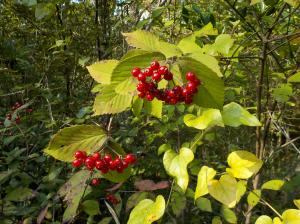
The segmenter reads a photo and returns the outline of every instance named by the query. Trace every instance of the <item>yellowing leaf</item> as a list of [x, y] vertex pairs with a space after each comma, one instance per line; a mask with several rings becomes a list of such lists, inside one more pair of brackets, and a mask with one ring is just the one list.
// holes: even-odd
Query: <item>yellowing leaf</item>
[[206, 166], [202, 166], [198, 174], [196, 190], [195, 189], [195, 194], [194, 196], [195, 200], [200, 197], [206, 195], [208, 192], [208, 187], [207, 187], [209, 182], [213, 179], [216, 174], [216, 171], [212, 168], [210, 168]]
[[159, 220], [163, 215], [165, 210], [165, 201], [162, 195], [157, 196], [157, 197], [155, 202], [149, 199], [145, 199], [139, 202], [135, 208], [131, 211], [129, 219], [127, 223], [128, 224], [142, 224], [140, 223], [146, 224], [150, 224], [155, 221]]
[[297, 208], [300, 209], [300, 199], [296, 200], [293, 201]]
[[273, 224], [282, 224], [282, 222], [280, 218], [276, 217], [273, 219]]
[[175, 56], [180, 56], [182, 53], [180, 49], [177, 46], [164, 41], [159, 40], [155, 35], [147, 31], [142, 30], [138, 30], [130, 33], [123, 33], [123, 36], [125, 36], [127, 43], [130, 45], [143, 50], [154, 52], [160, 52], [166, 56], [167, 58]]
[[283, 224], [299, 224], [300, 222], [300, 210], [293, 209], [289, 209], [285, 211], [284, 211], [282, 215]]
[[284, 184], [285, 182], [282, 180], [271, 180], [263, 184], [261, 188], [263, 189], [276, 190], [280, 190]]
[[247, 201], [250, 206], [253, 207], [258, 203], [261, 197], [261, 190], [256, 189], [249, 193], [248, 198], [247, 196]]
[[172, 150], [169, 150], [165, 152], [163, 159], [163, 163], [165, 168], [169, 175], [175, 178], [176, 180], [177, 185], [185, 192], [187, 188], [189, 180], [189, 176], [187, 170], [187, 165], [194, 159], [194, 155], [192, 151], [188, 148], [181, 148], [178, 154]]
[[117, 66], [118, 62], [117, 60], [104, 60], [95, 63], [89, 66], [87, 66], [87, 68], [90, 74], [93, 78], [93, 79], [99, 83], [106, 84], [110, 84], [111, 74], [112, 76], [113, 69]]
[[236, 127], [241, 126], [239, 125], [254, 126], [261, 126], [261, 124], [257, 118], [253, 115], [248, 112], [248, 111], [238, 104], [234, 102], [228, 104], [223, 107], [222, 116], [224, 124], [229, 126]]
[[234, 207], [235, 206], [237, 202], [236, 198], [237, 192], [237, 183], [236, 179], [229, 175], [222, 175], [220, 179], [221, 180], [213, 180], [209, 182], [208, 186], [208, 190], [210, 195], [217, 200], [230, 208]]
[[188, 114], [184, 116], [184, 122], [187, 126], [196, 128], [201, 130], [215, 126], [219, 126], [224, 127], [221, 114], [219, 110], [217, 109], [207, 109], [199, 116], [198, 117], [192, 114]]
[[195, 54], [191, 54], [190, 57], [191, 57], [202, 63], [212, 70], [220, 77], [224, 76], [223, 75], [220, 70], [220, 68], [218, 60], [214, 57], [206, 54], [201, 53], [197, 53]]
[[241, 198], [245, 193], [247, 189], [246, 188], [247, 182], [243, 180], [239, 180], [241, 181], [238, 181], [237, 186], [237, 194], [236, 199], [237, 197], [237, 203], [239, 202]]
[[247, 179], [258, 172], [263, 164], [264, 163], [253, 154], [247, 151], [239, 150], [240, 151], [235, 151], [229, 154], [228, 158], [227, 159], [228, 165], [232, 168], [226, 168], [226, 172], [237, 178], [243, 179]]
[[272, 220], [269, 216], [263, 215], [261, 216], [256, 220], [255, 224], [273, 224], [273, 221]]
[[104, 130], [100, 127], [93, 125], [79, 125], [70, 127], [61, 130], [56, 134], [55, 134], [50, 142], [48, 147], [44, 151], [45, 153], [52, 156], [56, 159], [64, 161], [70, 162], [74, 160], [74, 155], [75, 151], [80, 150], [84, 150], [89, 154], [99, 149], [104, 143], [107, 139], [107, 136]]

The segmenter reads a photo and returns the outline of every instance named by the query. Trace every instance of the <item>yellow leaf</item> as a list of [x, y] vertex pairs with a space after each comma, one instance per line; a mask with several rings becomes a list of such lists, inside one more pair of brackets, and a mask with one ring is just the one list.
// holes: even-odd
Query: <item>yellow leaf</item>
[[208, 166], [203, 166], [199, 172], [198, 175], [198, 179], [195, 194], [195, 200], [200, 197], [205, 195], [208, 193], [208, 189], [207, 186], [209, 182], [213, 179], [216, 174], [216, 171], [212, 168], [206, 167]]
[[209, 194], [217, 200], [219, 201], [230, 208], [234, 207], [235, 206], [237, 202], [236, 197], [237, 199], [237, 183], [236, 179], [229, 175], [222, 175], [220, 179], [221, 180], [213, 180], [209, 182], [208, 187]]
[[246, 188], [247, 182], [243, 180], [239, 180], [241, 181], [238, 181], [237, 186], [237, 196], [236, 194], [237, 203], [239, 202], [241, 198], [245, 193], [247, 189]]
[[300, 199], [296, 200], [293, 201], [297, 208], [300, 209]]
[[281, 219], [277, 217], [276, 216], [273, 220], [273, 224], [282, 224]]
[[253, 207], [259, 202], [261, 195], [261, 190], [256, 189], [249, 193], [248, 198], [247, 196], [247, 201], [250, 206]]
[[256, 221], [255, 224], [273, 224], [272, 220], [269, 216], [264, 215], [260, 216]]
[[283, 223], [284, 224], [299, 224], [300, 222], [300, 210], [294, 209], [289, 209], [285, 211], [284, 211], [282, 215]]
[[247, 151], [239, 150], [241, 151], [235, 151], [229, 154], [228, 158], [227, 159], [228, 165], [232, 168], [226, 168], [226, 172], [237, 178], [246, 179], [250, 178], [253, 175], [259, 171], [263, 163], [260, 159], [259, 159], [253, 154]]

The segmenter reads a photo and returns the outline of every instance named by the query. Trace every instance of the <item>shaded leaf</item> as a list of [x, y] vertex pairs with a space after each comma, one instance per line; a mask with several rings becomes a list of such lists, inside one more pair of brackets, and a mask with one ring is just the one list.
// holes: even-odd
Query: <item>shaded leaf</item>
[[82, 207], [83, 211], [87, 213], [88, 215], [93, 216], [99, 214], [100, 214], [99, 205], [98, 201], [94, 200], [87, 200], [82, 203]]
[[221, 208], [221, 213], [223, 218], [229, 223], [236, 224], [237, 222], [237, 218], [234, 212], [225, 206], [223, 205]]
[[11, 191], [8, 192], [5, 198], [6, 200], [11, 201], [19, 202], [24, 201], [31, 199], [36, 196], [36, 194], [32, 189], [24, 187], [18, 187], [20, 188], [15, 188]]
[[210, 200], [206, 198], [202, 197], [198, 198], [197, 197], [196, 204], [197, 206], [200, 210], [208, 212], [212, 212], [212, 209]]

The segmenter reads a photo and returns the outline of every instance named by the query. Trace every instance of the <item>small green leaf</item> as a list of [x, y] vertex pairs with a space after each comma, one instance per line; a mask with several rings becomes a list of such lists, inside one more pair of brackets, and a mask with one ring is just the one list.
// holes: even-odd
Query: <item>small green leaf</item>
[[7, 194], [5, 199], [9, 201], [21, 202], [22, 201], [28, 200], [32, 198], [36, 195], [33, 190], [25, 187], [18, 187], [20, 188], [15, 188]]
[[169, 175], [175, 178], [176, 180], [177, 185], [185, 192], [187, 188], [189, 180], [189, 176], [187, 170], [187, 165], [194, 159], [194, 155], [192, 151], [188, 148], [181, 148], [178, 154], [172, 150], [169, 150], [165, 152], [163, 159], [163, 163], [165, 168]]
[[162, 101], [159, 100], [155, 98], [154, 100], [153, 98], [153, 100], [149, 102], [150, 101], [145, 101], [145, 108], [148, 114], [149, 114], [155, 117], [160, 118], [162, 117]]
[[261, 189], [266, 189], [273, 190], [277, 191], [275, 190], [280, 190], [284, 184], [285, 182], [282, 180], [271, 180], [267, 182], [262, 185]]
[[264, 163], [253, 154], [247, 151], [241, 150], [240, 150], [230, 153], [227, 159], [228, 164], [231, 168], [226, 168], [226, 172], [230, 174], [234, 177], [242, 179], [247, 179], [258, 172], [263, 164]]
[[198, 117], [192, 114], [188, 114], [184, 116], [184, 122], [187, 126], [196, 128], [202, 130], [215, 126], [219, 126], [224, 127], [224, 126], [221, 114], [219, 110], [217, 109], [208, 109], [204, 111], [203, 111], [199, 117], [198, 115]]
[[212, 220], [212, 224], [222, 224], [221, 218], [218, 216], [214, 216]]
[[172, 149], [170, 144], [163, 144], [159, 147], [158, 151], [158, 155], [160, 155], [165, 152]]
[[100, 214], [99, 205], [98, 201], [94, 200], [87, 200], [82, 203], [82, 207], [83, 211], [87, 213], [88, 215], [93, 216], [99, 214]]
[[290, 96], [293, 94], [293, 90], [292, 89], [291, 84], [282, 84], [280, 85], [276, 88], [273, 89], [273, 96], [278, 102], [283, 103], [287, 102], [288, 101]]
[[118, 60], [104, 60], [95, 63], [89, 66], [87, 66], [87, 68], [90, 74], [93, 78], [93, 79], [99, 83], [106, 84], [110, 84], [111, 78], [112, 73], [114, 69], [117, 65], [118, 64]]
[[207, 194], [208, 192], [208, 187], [207, 187], [209, 182], [215, 177], [216, 173], [216, 171], [212, 168], [210, 168], [206, 166], [202, 166], [198, 174], [196, 190], [195, 191], [195, 199], [196, 199]]
[[210, 200], [206, 198], [202, 197], [201, 197], [196, 200], [196, 204], [199, 209], [203, 211], [210, 212], [212, 212], [212, 209]]
[[208, 190], [210, 195], [217, 200], [223, 204], [231, 208], [235, 206], [237, 202], [237, 183], [236, 179], [229, 175], [222, 175], [220, 179], [218, 180], [211, 180], [208, 185]]
[[214, 48], [220, 53], [224, 55], [226, 55], [228, 54], [230, 49], [233, 45], [234, 41], [229, 34], [220, 34], [216, 39], [214, 44]]
[[175, 56], [180, 56], [182, 53], [179, 48], [175, 45], [159, 40], [155, 35], [149, 32], [141, 30], [139, 30], [129, 33], [122, 33], [125, 37], [128, 44], [137, 48], [148, 51], [153, 52], [160, 52], [164, 54], [167, 58]]
[[238, 104], [234, 102], [228, 104], [223, 107], [222, 116], [224, 124], [229, 126], [236, 127], [241, 126], [239, 125], [254, 126], [261, 126], [261, 124], [257, 118], [253, 115], [248, 112], [248, 111]]
[[140, 114], [143, 107], [144, 101], [140, 98], [136, 96], [136, 97], [133, 98], [132, 109], [134, 115], [138, 117]]
[[273, 224], [273, 223], [272, 219], [268, 216], [267, 215], [263, 215], [261, 216], [256, 220], [255, 224]]
[[176, 191], [174, 191], [171, 196], [170, 203], [172, 210], [176, 217], [180, 216], [183, 211], [186, 207], [187, 200], [186, 199], [185, 195]]
[[237, 223], [237, 218], [234, 212], [225, 206], [223, 205], [221, 208], [221, 212], [222, 216], [228, 223], [235, 224]]
[[137, 206], [131, 211], [129, 219], [127, 223], [128, 224], [142, 224], [140, 223], [146, 224], [150, 224], [155, 221], [159, 220], [163, 215], [165, 210], [165, 201], [162, 195], [157, 196], [157, 197], [155, 202], [149, 199], [145, 199], [139, 202]]
[[299, 83], [300, 81], [300, 72], [297, 72], [297, 73], [289, 77], [288, 80], [289, 83]]
[[259, 201], [260, 201], [261, 195], [261, 190], [256, 189], [251, 192], [249, 194], [247, 198], [247, 200], [248, 204], [252, 207], [256, 206]]
[[100, 127], [93, 125], [77, 125], [79, 126], [74, 126], [62, 129], [58, 133], [54, 135], [50, 142], [48, 146], [44, 151], [46, 154], [50, 155], [59, 160], [69, 162], [73, 161], [75, 151], [80, 150], [86, 151], [89, 154], [99, 149], [104, 144], [107, 139], [107, 136], [104, 130]]

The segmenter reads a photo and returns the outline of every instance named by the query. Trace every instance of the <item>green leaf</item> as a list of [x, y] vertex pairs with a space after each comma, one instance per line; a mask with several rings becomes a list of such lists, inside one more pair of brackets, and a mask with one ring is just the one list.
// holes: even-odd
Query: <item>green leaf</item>
[[169, 175], [175, 178], [176, 180], [177, 185], [185, 192], [187, 188], [189, 180], [189, 176], [187, 170], [187, 165], [194, 159], [194, 155], [192, 151], [188, 148], [181, 148], [178, 155], [175, 151], [171, 150], [166, 151], [163, 158], [163, 163], [165, 168]]
[[221, 218], [218, 216], [214, 216], [212, 220], [212, 224], [222, 224]]
[[201, 197], [196, 200], [196, 204], [199, 209], [203, 211], [210, 212], [212, 212], [212, 209], [210, 200], [206, 198], [202, 197]]
[[104, 174], [103, 174], [100, 172], [95, 173], [94, 177], [97, 178], [103, 178], [115, 183], [118, 183], [123, 182], [128, 179], [131, 175], [131, 167], [129, 166], [128, 168], [123, 171], [125, 172], [119, 173], [115, 171], [109, 171], [108, 173]]
[[223, 75], [220, 70], [219, 62], [218, 61], [215, 57], [205, 54], [201, 53], [196, 53], [198, 54], [194, 54], [188, 55], [191, 57], [205, 65], [213, 71], [220, 77], [224, 76]]
[[175, 56], [180, 56], [182, 53], [179, 48], [175, 45], [162, 41], [161, 41], [153, 34], [149, 32], [141, 30], [139, 30], [129, 33], [123, 33], [123, 37], [124, 35], [128, 44], [137, 48], [152, 52], [160, 52], [166, 56], [167, 58]]
[[35, 18], [38, 20], [40, 20], [47, 16], [48, 16], [54, 12], [54, 8], [53, 4], [49, 3], [48, 4], [46, 3], [39, 3], [36, 5], [35, 12]]
[[287, 102], [289, 99], [289, 98], [293, 93], [293, 92], [292, 88], [290, 84], [280, 84], [278, 87], [273, 89], [273, 96], [278, 102], [283, 103]]
[[216, 171], [212, 168], [210, 168], [206, 166], [202, 166], [198, 174], [196, 190], [195, 191], [195, 199], [196, 199], [207, 194], [208, 192], [208, 187], [207, 187], [209, 182], [215, 177], [216, 173]]
[[261, 216], [256, 220], [255, 224], [273, 224], [273, 223], [272, 219], [268, 216], [267, 215], [263, 215]]
[[198, 93], [193, 98], [195, 104], [203, 107], [210, 108], [218, 108], [218, 109], [222, 108], [224, 100], [224, 85], [223, 80], [221, 80], [216, 73], [204, 64], [190, 57], [182, 57], [179, 61], [180, 68], [182, 74], [186, 74], [186, 72], [191, 71], [195, 73], [202, 83], [198, 89]]
[[251, 1], [250, 5], [254, 5], [258, 3], [262, 2], [262, 0], [251, 0]]
[[127, 223], [128, 224], [142, 224], [140, 223], [146, 224], [150, 224], [155, 221], [159, 220], [163, 215], [165, 210], [165, 201], [162, 195], [157, 196], [157, 197], [155, 202], [149, 199], [145, 199], [139, 202], [137, 206], [131, 211], [129, 219]]
[[87, 68], [90, 74], [93, 78], [93, 79], [99, 83], [106, 84], [110, 84], [112, 73], [114, 69], [117, 65], [118, 64], [118, 60], [104, 60], [95, 63], [89, 66], [87, 66]]
[[220, 179], [221, 180], [211, 180], [208, 185], [208, 190], [210, 195], [217, 200], [223, 204], [231, 208], [235, 206], [237, 202], [237, 197], [236, 199], [237, 193], [237, 181], [232, 176], [228, 175], [222, 175]]
[[234, 177], [242, 179], [247, 179], [258, 172], [263, 164], [264, 163], [253, 154], [247, 151], [239, 150], [240, 151], [235, 151], [229, 154], [227, 161], [230, 168], [226, 168], [226, 172], [233, 176]]
[[234, 212], [225, 206], [224, 205], [221, 207], [221, 211], [220, 211], [222, 215], [223, 218], [229, 223], [236, 224], [237, 222], [237, 218]]
[[300, 81], [300, 72], [297, 72], [297, 73], [289, 77], [288, 80], [289, 83], [299, 83]]
[[28, 200], [34, 197], [36, 194], [33, 190], [25, 187], [18, 187], [20, 188], [15, 188], [11, 191], [9, 191], [5, 198], [6, 200], [11, 201], [19, 202]]
[[158, 151], [158, 155], [160, 155], [165, 152], [172, 149], [170, 144], [163, 144], [159, 147]]
[[140, 114], [143, 107], [144, 101], [140, 98], [137, 96], [135, 97], [134, 97], [132, 105], [132, 110], [134, 115], [138, 117]]
[[171, 196], [170, 202], [171, 208], [176, 217], [179, 217], [183, 211], [186, 207], [187, 200], [186, 199], [185, 195], [176, 191], [174, 191]]
[[248, 204], [252, 207], [256, 206], [259, 201], [260, 201], [261, 195], [261, 190], [256, 189], [252, 191], [251, 191], [248, 196], [247, 199]]
[[3, 184], [10, 176], [16, 172], [15, 170], [6, 170], [8, 171], [4, 171], [0, 172], [0, 184]]
[[248, 111], [238, 104], [234, 102], [228, 104], [223, 107], [222, 116], [224, 124], [229, 126], [236, 127], [241, 126], [239, 125], [254, 126], [261, 126], [261, 124], [257, 118], [253, 115], [248, 112]]
[[20, 3], [24, 5], [29, 7], [33, 6], [37, 4], [37, 0], [21, 0]]
[[284, 1], [294, 7], [297, 7], [300, 3], [300, 1], [298, 0], [284, 0]]
[[153, 98], [153, 100], [149, 102], [150, 101], [144, 101], [145, 107], [147, 113], [150, 114], [155, 117], [160, 118], [162, 117], [162, 105], [163, 107], [162, 101], [159, 100], [155, 98], [154, 100]]
[[224, 127], [223, 121], [222, 118], [220, 111], [217, 109], [207, 109], [202, 112], [200, 116], [196, 116], [192, 114], [188, 114], [184, 116], [184, 122], [187, 126], [202, 130], [215, 126], [219, 126]]
[[228, 54], [230, 49], [233, 45], [234, 41], [229, 34], [220, 34], [215, 40], [214, 47], [218, 52], [224, 55], [226, 55]]
[[282, 180], [271, 180], [267, 182], [262, 185], [261, 189], [265, 189], [274, 190], [276, 191], [281, 189], [285, 182]]
[[50, 155], [59, 160], [64, 161], [70, 162], [74, 160], [74, 155], [75, 151], [80, 150], [78, 149], [85, 151], [89, 154], [93, 152], [98, 150], [105, 142], [107, 140], [107, 136], [104, 130], [100, 127], [93, 125], [77, 125], [79, 126], [74, 126], [62, 129], [58, 133], [54, 135], [50, 142], [48, 146], [44, 151], [46, 154]]
[[82, 207], [83, 211], [87, 213], [88, 215], [93, 216], [99, 214], [100, 214], [99, 205], [98, 201], [94, 200], [87, 200], [82, 203]]
[[90, 176], [90, 172], [87, 170], [81, 170], [73, 175], [63, 186], [59, 189], [58, 194], [60, 197], [64, 197], [65, 202], [66, 200], [67, 207], [63, 215], [63, 221], [64, 223], [68, 223], [72, 221], [76, 216], [77, 211], [80, 201], [84, 194], [85, 193], [86, 194], [90, 192], [91, 191], [89, 186], [87, 186], [87, 180]]
[[128, 52], [129, 56], [123, 58], [117, 65], [113, 70], [111, 78], [111, 84], [103, 86], [102, 90], [96, 97], [93, 108], [94, 112], [94, 115], [113, 114], [122, 112], [129, 108], [131, 104], [134, 93], [135, 95], [137, 81], [132, 77], [131, 72], [133, 67], [138, 67], [142, 68], [148, 66], [152, 60], [164, 60], [165, 58], [163, 55], [157, 52], [147, 52], [138, 50]]
[[239, 202], [241, 198], [245, 193], [247, 189], [246, 186], [247, 186], [247, 182], [243, 180], [239, 180], [241, 181], [238, 181], [237, 186], [237, 198], [236, 196], [237, 200], [237, 204]]

